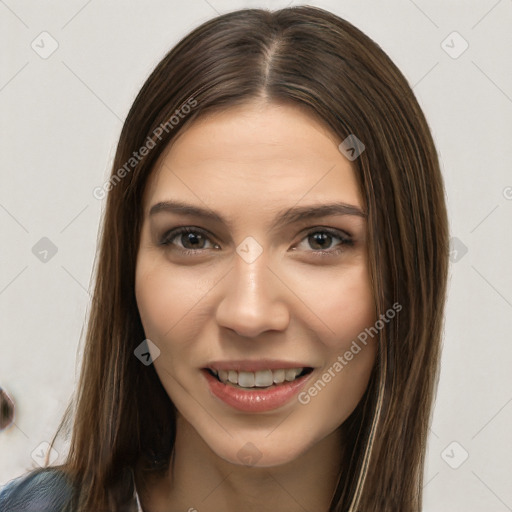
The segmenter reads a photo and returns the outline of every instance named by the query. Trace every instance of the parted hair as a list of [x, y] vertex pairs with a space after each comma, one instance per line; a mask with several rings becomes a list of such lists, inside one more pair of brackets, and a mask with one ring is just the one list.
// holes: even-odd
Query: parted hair
[[[442, 178], [437, 153], [427, 121], [405, 77], [378, 44], [347, 21], [318, 7], [300, 6], [277, 10], [243, 9], [215, 17], [187, 34], [157, 65], [138, 94], [126, 118], [117, 146], [111, 177], [123, 175], [109, 186], [102, 220], [78, 385], [53, 442], [65, 425], [70, 425], [70, 446], [65, 462], [59, 465], [76, 483], [75, 509], [80, 512], [125, 510], [133, 492], [131, 476], [167, 471], [175, 440], [175, 409], [152, 365], [143, 366], [133, 353], [145, 337], [135, 298], [135, 269], [142, 219], [142, 200], [146, 184], [159, 155], [186, 125], [208, 112], [224, 110], [262, 98], [270, 102], [292, 104], [307, 110], [342, 140], [354, 134], [366, 148], [352, 163], [367, 211], [367, 251], [377, 316], [396, 303], [402, 305], [401, 313], [379, 330], [376, 362], [364, 397], [343, 425], [347, 447], [329, 512], [415, 512], [421, 510], [425, 451], [438, 376], [448, 265], [448, 226]], [[134, 152], [150, 142], [151, 150], [126, 167]], [[168, 122], [181, 111], [179, 123]]]

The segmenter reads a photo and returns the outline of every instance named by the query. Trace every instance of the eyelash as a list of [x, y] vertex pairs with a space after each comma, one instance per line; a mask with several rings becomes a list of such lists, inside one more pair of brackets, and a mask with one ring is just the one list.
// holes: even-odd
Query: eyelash
[[[344, 251], [346, 246], [351, 246], [355, 243], [347, 233], [329, 228], [317, 227], [306, 233], [299, 243], [313, 235], [319, 233], [326, 234], [341, 241], [337, 249], [317, 250], [310, 250], [314, 254], [322, 257], [338, 255]], [[213, 243], [208, 233], [204, 230], [200, 228], [187, 226], [173, 229], [165, 233], [162, 237], [159, 243], [160, 246], [171, 247], [173, 240], [183, 233], [193, 233], [200, 234]], [[200, 253], [208, 249], [189, 249], [177, 247], [181, 254], [187, 256], [196, 256]]]

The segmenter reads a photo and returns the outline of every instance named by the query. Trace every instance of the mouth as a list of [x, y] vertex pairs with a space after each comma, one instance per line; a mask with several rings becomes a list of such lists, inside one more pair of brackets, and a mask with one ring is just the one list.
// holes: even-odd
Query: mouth
[[259, 369], [255, 371], [250, 371], [238, 369], [230, 369], [223, 364], [223, 368], [209, 367], [203, 368], [201, 371], [205, 378], [211, 394], [225, 404], [242, 412], [257, 413], [271, 411], [279, 408], [290, 402], [310, 378], [315, 368], [298, 366], [285, 368]]
[[295, 381], [312, 372], [314, 368], [308, 367], [299, 367], [295, 368], [288, 368], [259, 370], [254, 372], [248, 371], [240, 371], [232, 369], [228, 370], [224, 369], [205, 368], [206, 371], [220, 382], [240, 389], [249, 390], [258, 390], [267, 389], [282, 385], [286, 383]]

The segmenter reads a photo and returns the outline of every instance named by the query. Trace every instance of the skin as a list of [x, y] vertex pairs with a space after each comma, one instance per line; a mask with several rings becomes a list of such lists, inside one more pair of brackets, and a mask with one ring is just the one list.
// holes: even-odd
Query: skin
[[[366, 389], [376, 357], [376, 343], [372, 340], [306, 405], [295, 398], [276, 410], [262, 413], [238, 412], [211, 394], [201, 370], [212, 360], [269, 359], [304, 362], [315, 368], [308, 382], [315, 383], [350, 346], [353, 340], [377, 319], [369, 277], [364, 216], [339, 214], [312, 218], [270, 229], [277, 212], [297, 206], [341, 202], [365, 211], [352, 164], [338, 149], [341, 140], [316, 119], [298, 107], [258, 101], [204, 117], [187, 126], [160, 157], [145, 189], [144, 216], [136, 269], [136, 296], [145, 334], [161, 351], [154, 363], [157, 374], [178, 411], [177, 434], [172, 472], [149, 483], [142, 492], [137, 484], [144, 509], [153, 512], [196, 509], [200, 512], [327, 510], [336, 485], [337, 473], [343, 453], [343, 438], [339, 428], [355, 408]], [[193, 215], [164, 211], [150, 215], [150, 208], [158, 202], [178, 200], [215, 211], [230, 222], [225, 224]], [[159, 244], [171, 229], [182, 226], [201, 228], [208, 233], [190, 243], [186, 236], [167, 237], [168, 245]], [[262, 253], [250, 264], [235, 251], [249, 235], [260, 245]], [[240, 456], [249, 442], [256, 448], [252, 466], [244, 465]], [[322, 228], [330, 228], [338, 232], [322, 242]], [[183, 254], [184, 249], [195, 249], [194, 254]]]

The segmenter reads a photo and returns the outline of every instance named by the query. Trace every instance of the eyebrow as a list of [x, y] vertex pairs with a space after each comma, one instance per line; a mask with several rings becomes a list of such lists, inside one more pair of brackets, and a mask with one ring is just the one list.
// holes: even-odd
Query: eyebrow
[[[292, 224], [301, 221], [321, 217], [335, 215], [341, 216], [346, 215], [356, 216], [366, 218], [367, 214], [362, 210], [356, 206], [341, 202], [333, 203], [321, 203], [304, 206], [296, 206], [279, 211], [271, 226], [271, 230], [287, 224]], [[175, 200], [169, 200], [156, 203], [150, 208], [149, 215], [150, 217], [159, 213], [165, 212], [200, 217], [229, 226], [232, 224], [218, 213], [212, 210], [183, 202]]]

